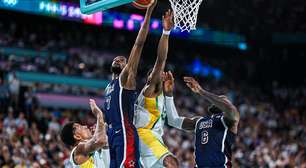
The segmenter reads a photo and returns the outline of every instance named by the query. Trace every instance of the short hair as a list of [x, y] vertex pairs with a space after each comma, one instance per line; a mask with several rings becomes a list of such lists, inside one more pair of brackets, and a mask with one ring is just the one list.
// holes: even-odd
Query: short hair
[[70, 122], [66, 124], [65, 124], [61, 131], [60, 135], [61, 139], [65, 145], [70, 146], [71, 146], [75, 145], [76, 141], [74, 137], [74, 124], [77, 122]]
[[215, 114], [222, 113], [222, 110], [213, 104], [208, 107], [208, 111], [212, 114]]

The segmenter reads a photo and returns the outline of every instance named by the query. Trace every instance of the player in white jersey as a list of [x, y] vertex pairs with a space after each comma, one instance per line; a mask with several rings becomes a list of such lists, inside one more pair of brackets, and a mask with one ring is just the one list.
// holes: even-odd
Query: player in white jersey
[[174, 168], [178, 167], [178, 162], [176, 158], [169, 152], [162, 139], [164, 122], [165, 117], [164, 106], [163, 83], [163, 74], [168, 52], [168, 44], [169, 36], [170, 32], [173, 27], [173, 14], [169, 9], [163, 17], [163, 33], [159, 42], [157, 55], [157, 59], [154, 66], [153, 70], [149, 73], [147, 78], [147, 82], [145, 86], [139, 95], [136, 104], [136, 111], [134, 117], [134, 123], [136, 127], [139, 136], [140, 144], [140, 158], [142, 163], [145, 168], [156, 168], [163, 167]]
[[64, 126], [61, 132], [61, 138], [64, 143], [68, 146], [74, 148], [71, 152], [70, 161], [74, 168], [109, 168], [110, 164], [109, 151], [107, 148], [108, 139], [106, 134], [105, 125], [102, 112], [97, 106], [94, 100], [90, 99], [90, 106], [93, 113], [97, 118], [96, 128], [94, 134], [93, 134], [87, 126], [81, 125], [76, 122], [70, 122]]

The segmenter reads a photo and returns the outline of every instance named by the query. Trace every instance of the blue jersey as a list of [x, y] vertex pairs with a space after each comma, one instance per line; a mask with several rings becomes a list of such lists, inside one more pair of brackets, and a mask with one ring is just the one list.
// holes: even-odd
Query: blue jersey
[[105, 90], [105, 101], [103, 109], [104, 109], [106, 123], [109, 125], [108, 135], [108, 139], [110, 148], [111, 164], [110, 168], [126, 167], [124, 168], [135, 167], [139, 167], [139, 162], [138, 164], [139, 156], [139, 141], [137, 131], [133, 124], [134, 112], [134, 106], [137, 96], [136, 90], [129, 90], [125, 89], [121, 86], [120, 79], [116, 79], [111, 81]]
[[223, 114], [221, 113], [215, 115], [203, 117], [197, 121], [195, 129], [196, 138], [195, 147], [195, 151], [196, 163], [197, 167], [202, 168], [215, 168], [228, 167], [232, 167], [231, 162], [231, 148], [235, 140], [235, 134], [231, 132], [225, 123], [223, 118]]
[[124, 126], [133, 126], [134, 109], [134, 105], [137, 97], [137, 92], [134, 90], [128, 90], [121, 87], [120, 80], [116, 79], [111, 81], [108, 85], [105, 90], [105, 101], [104, 105], [105, 119], [108, 125], [115, 129], [121, 128]]

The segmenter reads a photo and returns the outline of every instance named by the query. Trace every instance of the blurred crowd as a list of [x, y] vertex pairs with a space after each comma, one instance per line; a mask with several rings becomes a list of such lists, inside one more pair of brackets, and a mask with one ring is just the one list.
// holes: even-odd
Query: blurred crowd
[[[241, 120], [239, 126], [239, 131], [233, 151], [233, 159], [234, 167], [306, 167], [306, 137], [305, 124], [306, 117], [305, 112], [306, 92], [306, 88], [280, 88], [276, 86], [271, 95], [268, 95], [258, 89], [240, 86], [239, 89], [220, 85], [213, 82], [207, 81], [202, 84], [207, 89], [219, 94], [226, 94], [237, 106], [241, 115]], [[58, 134], [62, 125], [67, 122], [73, 120], [77, 120], [84, 124], [90, 125], [94, 124], [95, 120], [89, 111], [54, 109], [50, 109], [39, 107], [33, 108], [31, 113], [25, 113], [12, 104], [8, 108], [8, 113], [0, 112], [0, 140], [1, 144], [0, 165], [4, 167], [62, 167], [65, 165], [69, 167], [68, 157], [70, 152], [60, 141]], [[166, 127], [164, 137], [165, 142], [169, 148], [178, 158], [182, 167], [187, 168], [194, 167], [194, 137], [192, 132], [185, 132], [168, 127]], [[178, 81], [176, 83], [175, 101], [181, 115], [188, 116], [205, 116], [208, 103], [192, 94], [183, 84]], [[4, 95], [1, 94], [1, 103], [3, 103], [2, 99]]]
[[259, 33], [262, 35], [268, 35], [274, 32], [306, 32], [306, 25], [303, 21], [303, 17], [306, 13], [306, 8], [303, 1], [299, 0], [288, 1], [284, 0], [275, 1], [253, 0], [247, 2], [242, 0], [234, 1], [225, 1], [217, 0], [215, 1], [208, 1], [203, 3], [201, 14], [201, 18], [205, 18], [205, 22], [207, 22], [209, 27], [217, 28], [223, 30], [251, 35], [252, 38], [259, 38], [255, 36]]

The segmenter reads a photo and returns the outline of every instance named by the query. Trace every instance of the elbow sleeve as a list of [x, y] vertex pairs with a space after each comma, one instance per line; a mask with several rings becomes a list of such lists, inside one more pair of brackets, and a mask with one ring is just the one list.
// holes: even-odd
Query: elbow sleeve
[[165, 100], [166, 98], [165, 105], [166, 108], [165, 108], [168, 120], [168, 124], [173, 127], [180, 129], [182, 129], [182, 125], [185, 117], [180, 117], [177, 112], [174, 102], [173, 97], [167, 97], [166, 95]]

